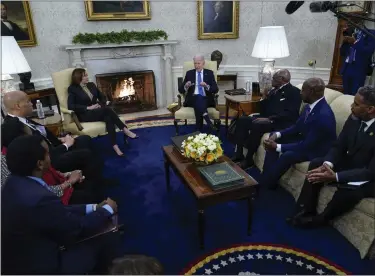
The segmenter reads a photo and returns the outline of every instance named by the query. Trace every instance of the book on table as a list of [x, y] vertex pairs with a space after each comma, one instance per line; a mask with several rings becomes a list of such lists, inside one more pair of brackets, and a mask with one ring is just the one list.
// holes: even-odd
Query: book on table
[[219, 163], [211, 165], [200, 167], [197, 168], [199, 172], [203, 175], [212, 189], [216, 191], [228, 188], [232, 188], [238, 186], [244, 185], [245, 181], [245, 177], [238, 173], [231, 165], [226, 162], [221, 162], [223, 163]]
[[173, 145], [177, 148], [179, 152], [182, 152], [182, 142], [188, 138], [188, 137], [193, 136], [200, 134], [200, 132], [198, 131], [184, 135], [177, 136], [171, 137], [171, 139], [173, 143]]

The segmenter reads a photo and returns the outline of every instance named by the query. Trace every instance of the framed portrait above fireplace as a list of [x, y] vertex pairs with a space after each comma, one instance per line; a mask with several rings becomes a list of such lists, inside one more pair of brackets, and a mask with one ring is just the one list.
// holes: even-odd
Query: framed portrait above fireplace
[[20, 47], [25, 47], [36, 46], [37, 44], [31, 12], [29, 4], [29, 1], [1, 1], [1, 36], [14, 36], [15, 39]]
[[239, 37], [239, 1], [205, 1], [197, 0], [198, 39], [235, 39]]
[[85, 1], [86, 14], [87, 20], [91, 21], [110, 20], [146, 20], [151, 19], [150, 5], [149, 1]]

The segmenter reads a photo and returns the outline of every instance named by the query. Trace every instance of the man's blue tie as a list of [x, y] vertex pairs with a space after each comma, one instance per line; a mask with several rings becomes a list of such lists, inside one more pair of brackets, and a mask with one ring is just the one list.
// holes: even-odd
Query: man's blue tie
[[199, 95], [204, 96], [203, 88], [204, 87], [200, 86], [200, 84], [202, 81], [201, 72], [198, 72], [198, 83], [195, 85], [198, 85], [198, 89]]

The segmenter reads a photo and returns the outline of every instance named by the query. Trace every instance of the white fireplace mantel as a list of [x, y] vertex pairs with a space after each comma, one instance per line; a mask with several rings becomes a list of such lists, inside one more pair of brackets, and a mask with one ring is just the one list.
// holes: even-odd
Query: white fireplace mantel
[[156, 83], [157, 107], [165, 107], [174, 101], [172, 70], [173, 46], [179, 43], [179, 41], [171, 40], [159, 40], [161, 41], [143, 42], [133, 42], [117, 44], [81, 44], [65, 45], [60, 48], [68, 52], [70, 61], [70, 66], [75, 67], [84, 67], [88, 69], [89, 77], [93, 77], [97, 74], [104, 73], [112, 73], [121, 71], [142, 70], [153, 70], [155, 75]]

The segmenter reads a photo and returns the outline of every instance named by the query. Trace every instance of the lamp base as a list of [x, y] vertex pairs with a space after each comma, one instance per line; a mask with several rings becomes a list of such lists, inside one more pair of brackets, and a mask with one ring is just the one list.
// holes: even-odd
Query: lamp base
[[264, 66], [258, 74], [259, 81], [259, 85], [261, 94], [263, 94], [265, 90], [271, 89], [272, 87], [272, 77], [275, 72], [274, 63], [275, 65], [275, 60], [271, 59], [264, 59], [263, 62], [264, 62]]

